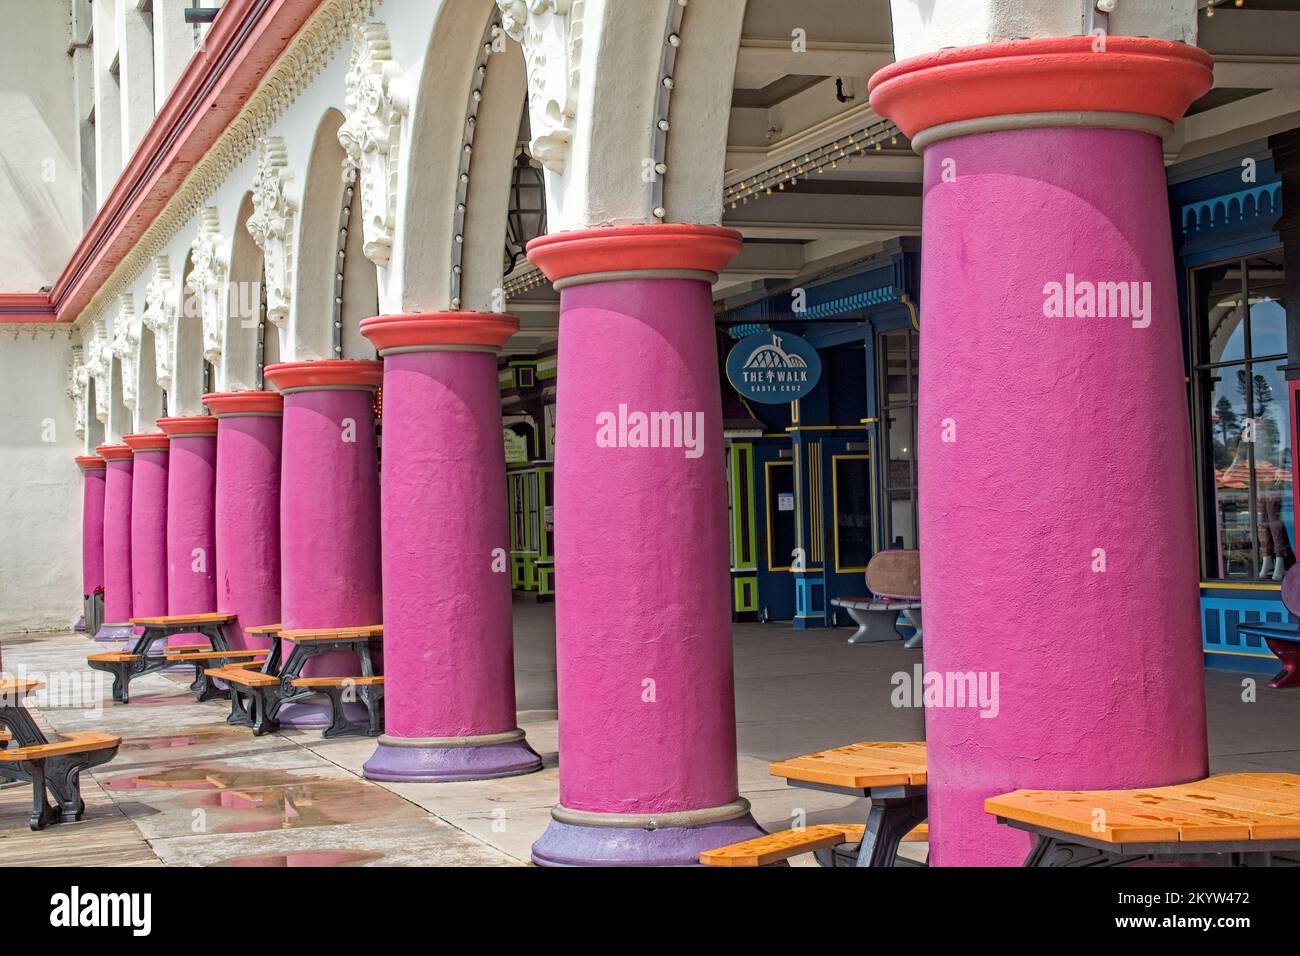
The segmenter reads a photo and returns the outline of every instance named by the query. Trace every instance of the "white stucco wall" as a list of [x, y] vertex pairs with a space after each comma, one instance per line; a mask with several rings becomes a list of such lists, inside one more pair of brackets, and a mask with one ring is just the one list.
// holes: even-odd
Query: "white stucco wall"
[[66, 0], [8, 0], [4, 11], [11, 28], [0, 30], [0, 156], [0, 216], [4, 241], [0, 243], [0, 292], [35, 292], [53, 283], [81, 235], [80, 164], [71, 58], [67, 54], [70, 32], [70, 7]]
[[71, 627], [81, 612], [81, 473], [72, 459], [82, 451], [75, 429], [72, 405], [65, 393], [68, 366], [73, 356], [66, 328], [53, 332], [25, 327], [15, 336], [13, 328], [0, 327], [0, 577], [0, 633]]

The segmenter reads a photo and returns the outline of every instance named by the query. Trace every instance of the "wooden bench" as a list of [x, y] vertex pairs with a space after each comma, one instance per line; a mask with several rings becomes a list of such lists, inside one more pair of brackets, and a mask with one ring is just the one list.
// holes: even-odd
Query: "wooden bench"
[[[846, 844], [860, 845], [867, 828], [862, 824], [819, 824], [772, 833], [765, 836], [704, 852], [699, 857], [703, 865], [719, 867], [754, 867], [776, 865], [800, 854], [839, 847]], [[901, 842], [928, 842], [928, 824], [922, 824], [905, 834]]]
[[[43, 685], [40, 681], [21, 679], [0, 679], [0, 721], [5, 727], [5, 745], [0, 751], [0, 778], [30, 782], [33, 793], [33, 810], [28, 823], [33, 830], [39, 830], [56, 821], [71, 822], [81, 819], [84, 809], [79, 788], [81, 770], [108, 762], [116, 753], [122, 738], [97, 732], [67, 733], [58, 740], [50, 742], [36, 724], [24, 702], [25, 696]], [[46, 796], [47, 789], [58, 804], [57, 809], [51, 806]]]
[[[133, 618], [132, 623], [140, 627], [141, 631], [130, 650], [90, 655], [86, 661], [91, 668], [111, 673], [113, 677], [112, 700], [129, 704], [129, 686], [134, 678], [160, 670], [174, 663], [167, 658], [168, 651], [228, 650], [226, 629], [235, 619], [234, 615], [214, 612], [197, 614]], [[190, 644], [155, 652], [155, 645], [174, 635], [196, 633], [207, 638], [210, 645]]]
[[211, 665], [221, 666], [241, 660], [259, 665], [265, 660], [266, 652], [262, 650], [234, 650], [218, 651], [169, 648], [164, 658], [172, 663], [194, 664], [195, 678], [189, 688], [196, 693], [196, 700], [200, 702], [212, 699], [225, 699], [230, 691], [218, 687], [208, 676], [206, 672]]
[[784, 777], [789, 785], [871, 799], [867, 824], [823, 824], [780, 832], [703, 852], [699, 862], [714, 866], [757, 866], [781, 863], [796, 855], [812, 851], [822, 866], [857, 866], [890, 867], [898, 864], [897, 846], [905, 840], [928, 840], [928, 830], [920, 829], [927, 816], [926, 779], [926, 745], [922, 742], [864, 742], [771, 763], [771, 775]]
[[228, 684], [231, 704], [231, 713], [227, 718], [227, 723], [252, 727], [255, 736], [273, 731], [278, 726], [269, 712], [280, 684], [280, 678], [273, 674], [233, 665], [204, 670], [208, 678], [219, 680]]
[[1172, 786], [1119, 790], [1020, 790], [986, 799], [984, 808], [1002, 823], [1032, 833], [1037, 839], [1024, 865], [1042, 867], [1116, 866], [1160, 861], [1207, 862], [1231, 865], [1273, 865], [1279, 863], [1300, 863], [1300, 775], [1283, 773], [1232, 773]]
[[1282, 664], [1282, 670], [1271, 679], [1269, 686], [1275, 689], [1286, 689], [1300, 687], [1300, 562], [1289, 568], [1282, 580], [1281, 599], [1284, 606], [1294, 620], [1290, 622], [1261, 622], [1251, 621], [1239, 622], [1237, 628], [1240, 635], [1260, 638]]
[[866, 596], [832, 598], [831, 605], [845, 610], [858, 626], [858, 630], [847, 641], [852, 644], [894, 641], [901, 639], [897, 626], [899, 614], [905, 611], [916, 632], [904, 641], [905, 648], [922, 647], [919, 552], [914, 550], [879, 551], [866, 566], [865, 581], [871, 594]]

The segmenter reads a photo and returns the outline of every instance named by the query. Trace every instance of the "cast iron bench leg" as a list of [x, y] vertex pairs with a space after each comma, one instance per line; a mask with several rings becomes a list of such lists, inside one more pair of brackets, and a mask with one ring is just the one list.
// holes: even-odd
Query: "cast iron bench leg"
[[898, 610], [887, 610], [873, 611], [862, 609], [846, 608], [850, 616], [859, 626], [858, 631], [848, 639], [848, 643], [855, 644], [895, 641], [900, 639], [896, 626]]
[[57, 821], [59, 815], [46, 799], [46, 776], [42, 761], [22, 762], [18, 766], [30, 779], [33, 790], [33, 807], [29, 822], [30, 829], [38, 831]]
[[[234, 725], [251, 726], [253, 721], [249, 709], [251, 705], [251, 695], [232, 685], [230, 689], [231, 712], [227, 719], [227, 723]], [[246, 706], [245, 701], [246, 694], [250, 699], [250, 703]]]
[[1149, 856], [1137, 856], [1124, 858], [1116, 857], [1106, 851], [1073, 843], [1043, 834], [1038, 834], [1034, 845], [1024, 863], [1023, 867], [1064, 868], [1131, 866], [1139, 863], [1150, 862], [1153, 858]]
[[914, 797], [872, 798], [866, 829], [858, 851], [856, 867], [893, 867], [896, 863], [898, 848], [904, 836], [920, 823], [926, 820], [928, 813], [928, 804], [925, 796]]
[[114, 751], [108, 750], [69, 755], [64, 757], [50, 758], [47, 762], [47, 785], [59, 805], [62, 822], [76, 822], [82, 818], [85, 806], [79, 790], [80, 774], [86, 768], [106, 762], [104, 758], [111, 759]]
[[367, 735], [372, 737], [381, 735], [383, 731], [383, 704], [384, 688], [379, 686], [362, 689], [362, 696], [367, 706], [369, 727]]
[[252, 724], [252, 731], [255, 736], [260, 736], [273, 732], [279, 728], [279, 721], [270, 713], [273, 707], [277, 713], [279, 708], [267, 699], [276, 688], [259, 688], [250, 688], [251, 709], [253, 717]]

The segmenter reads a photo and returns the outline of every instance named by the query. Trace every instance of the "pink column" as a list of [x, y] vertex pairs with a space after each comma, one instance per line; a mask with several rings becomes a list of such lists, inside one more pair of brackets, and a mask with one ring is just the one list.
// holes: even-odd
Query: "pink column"
[[[375, 437], [374, 390], [382, 382], [382, 363], [375, 361], [329, 360], [271, 365], [264, 370], [265, 379], [284, 395], [281, 485], [281, 622], [285, 629], [355, 626], [382, 622], [377, 451]], [[303, 676], [342, 676], [359, 674], [359, 663], [354, 652], [338, 652], [313, 659], [304, 669]], [[291, 705], [281, 711], [279, 722], [292, 726], [316, 726], [328, 724], [328, 705]]]
[[970, 677], [987, 690], [986, 701], [926, 706], [932, 863], [940, 865], [1015, 865], [1024, 861], [1031, 840], [983, 812], [984, 798], [1019, 788], [1125, 788], [1186, 782], [1207, 773], [1207, 752], [1199, 624], [1196, 524], [1180, 329], [1160, 136], [1211, 83], [1210, 57], [1194, 47], [1157, 40], [1110, 37], [1101, 53], [1086, 37], [1009, 42], [918, 57], [886, 67], [872, 79], [872, 106], [895, 121], [925, 155], [919, 444], [922, 573], [926, 620], [925, 670], [944, 679]]
[[360, 328], [384, 357], [382, 522], [385, 642], [385, 733], [363, 771], [367, 777], [380, 780], [433, 781], [484, 779], [540, 770], [541, 758], [527, 745], [516, 723], [505, 473], [496, 354], [519, 326], [515, 318], [491, 313], [455, 312], [375, 317], [363, 321]]
[[231, 635], [232, 645], [243, 650], [268, 646], [269, 638], [248, 635], [246, 628], [280, 623], [280, 494], [282, 397], [276, 392], [249, 391], [206, 394], [202, 400], [218, 421], [215, 484], [215, 546], [217, 575], [216, 606], [219, 611], [237, 614], [236, 631]]
[[104, 506], [106, 475], [106, 462], [102, 457], [95, 456], [77, 456], [75, 460], [83, 474], [82, 553], [83, 577], [83, 602], [84, 628], [92, 635], [97, 631], [102, 609], [102, 596], [104, 585]]
[[[720, 396], [710, 285], [741, 246], [739, 233], [715, 227], [655, 225], [554, 234], [531, 242], [528, 254], [561, 292], [559, 361], [564, 383], [559, 393], [555, 477], [558, 681], [561, 792], [551, 825], [532, 849], [540, 864], [694, 864], [700, 851], [760, 834], [737, 785], [726, 516]], [[636, 417], [657, 412], [674, 416], [677, 424], [650, 447], [646, 428], [635, 429]]]
[[103, 527], [104, 620], [95, 636], [96, 641], [127, 641], [135, 632], [130, 620], [133, 615], [132, 601], [131, 529], [133, 457], [131, 449], [125, 444], [97, 446], [96, 453], [106, 460]]
[[[166, 535], [168, 615], [177, 615], [216, 611], [216, 555], [214, 518], [217, 442], [217, 419], [207, 416], [160, 418], [157, 423], [170, 440]], [[169, 639], [169, 645], [194, 643], [196, 636], [181, 634]]]
[[131, 531], [132, 577], [132, 618], [163, 616], [167, 615], [167, 504], [169, 445], [166, 434], [125, 435], [122, 440], [134, 452]]

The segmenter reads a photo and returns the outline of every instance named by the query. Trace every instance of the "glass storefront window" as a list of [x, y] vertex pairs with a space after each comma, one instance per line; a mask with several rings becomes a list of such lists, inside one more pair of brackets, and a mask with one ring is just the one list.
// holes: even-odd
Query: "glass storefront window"
[[1194, 358], [1193, 381], [1201, 464], [1198, 470], [1203, 490], [1203, 575], [1211, 580], [1277, 581], [1295, 561], [1291, 429], [1287, 382], [1281, 368], [1286, 359], [1286, 308], [1280, 252], [1207, 267], [1193, 272]]
[[880, 413], [884, 456], [883, 480], [887, 505], [885, 512], [885, 548], [915, 548], [917, 539], [917, 497], [916, 432], [919, 355], [919, 337], [910, 327], [881, 334], [878, 341], [881, 369]]

